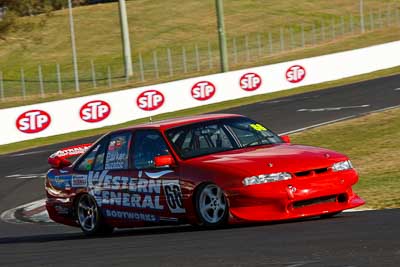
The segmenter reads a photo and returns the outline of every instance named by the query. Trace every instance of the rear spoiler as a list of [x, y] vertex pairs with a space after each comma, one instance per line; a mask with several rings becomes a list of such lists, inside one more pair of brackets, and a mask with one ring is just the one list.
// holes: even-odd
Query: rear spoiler
[[92, 144], [80, 144], [82, 145], [77, 145], [61, 149], [49, 156], [48, 161], [49, 164], [54, 168], [62, 168], [71, 165], [71, 162], [66, 159], [76, 156], [78, 156], [84, 153], [90, 148]]

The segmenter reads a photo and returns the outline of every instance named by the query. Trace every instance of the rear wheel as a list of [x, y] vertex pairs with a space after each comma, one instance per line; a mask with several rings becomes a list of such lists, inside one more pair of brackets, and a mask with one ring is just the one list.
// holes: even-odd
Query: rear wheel
[[101, 214], [101, 212], [94, 198], [88, 194], [84, 194], [79, 197], [77, 204], [77, 208], [76, 206], [77, 214], [77, 218], [80, 226], [83, 232], [87, 235], [91, 235], [111, 233], [113, 232], [114, 228], [108, 225], [104, 224]]
[[212, 227], [217, 226], [223, 225], [227, 223], [229, 212], [229, 208], [227, 200], [221, 188], [214, 184], [208, 184], [201, 185], [197, 192], [195, 197], [195, 201], [196, 211], [200, 222], [200, 226]]

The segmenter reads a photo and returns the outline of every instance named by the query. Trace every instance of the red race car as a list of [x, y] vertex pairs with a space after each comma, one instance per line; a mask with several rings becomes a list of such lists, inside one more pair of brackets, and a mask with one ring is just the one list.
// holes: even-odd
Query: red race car
[[[50, 218], [59, 223], [81, 227], [84, 233], [91, 234], [110, 232], [117, 228], [178, 223], [187, 223], [209, 227], [232, 223], [272, 221], [318, 216], [332, 216], [344, 210], [363, 205], [364, 201], [353, 192], [352, 187], [359, 179], [349, 159], [344, 155], [327, 149], [291, 144], [287, 136], [280, 137], [259, 123], [240, 115], [218, 114], [174, 119], [140, 125], [111, 132], [94, 143], [61, 150], [50, 156], [49, 161], [53, 168], [47, 174], [45, 186], [47, 197], [46, 205]], [[67, 157], [84, 153], [71, 164]]]

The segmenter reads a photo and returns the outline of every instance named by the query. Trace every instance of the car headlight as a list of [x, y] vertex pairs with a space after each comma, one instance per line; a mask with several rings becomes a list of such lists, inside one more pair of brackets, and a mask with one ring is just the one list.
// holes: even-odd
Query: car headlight
[[292, 178], [292, 176], [290, 173], [284, 172], [278, 172], [280, 173], [262, 174], [257, 176], [253, 176], [244, 178], [242, 182], [246, 186], [252, 185], [259, 184], [274, 182], [288, 180]]
[[339, 162], [332, 165], [332, 171], [336, 172], [341, 171], [352, 169], [353, 169], [353, 168], [352, 164], [350, 160], [346, 160], [346, 161]]

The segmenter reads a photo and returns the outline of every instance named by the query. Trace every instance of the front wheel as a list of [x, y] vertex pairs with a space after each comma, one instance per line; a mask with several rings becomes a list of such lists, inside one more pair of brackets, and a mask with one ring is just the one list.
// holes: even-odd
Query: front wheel
[[78, 222], [83, 232], [87, 235], [105, 234], [113, 232], [114, 228], [103, 223], [101, 212], [94, 198], [88, 194], [85, 194], [80, 196], [77, 202], [77, 216]]
[[198, 190], [195, 196], [195, 205], [198, 218], [200, 222], [200, 226], [212, 227], [217, 226], [223, 225], [227, 223], [229, 212], [229, 208], [227, 200], [221, 188], [214, 184], [203, 184]]

